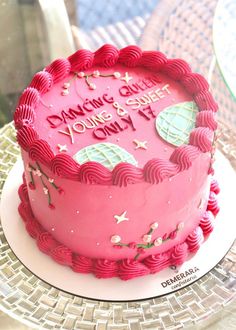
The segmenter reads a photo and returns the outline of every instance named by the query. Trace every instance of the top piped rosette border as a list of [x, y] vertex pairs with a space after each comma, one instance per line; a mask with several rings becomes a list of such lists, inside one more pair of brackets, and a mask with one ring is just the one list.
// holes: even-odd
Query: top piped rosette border
[[[58, 59], [54, 61], [42, 71], [35, 74], [29, 86], [25, 89], [20, 98], [14, 116], [14, 120], [17, 131], [17, 139], [19, 144], [29, 155], [32, 160], [37, 161], [49, 168], [55, 175], [88, 184], [115, 185], [124, 186], [145, 181], [151, 183], [156, 184], [190, 167], [195, 159], [202, 153], [211, 152], [213, 147], [214, 133], [217, 127], [215, 116], [218, 106], [209, 91], [209, 84], [200, 74], [192, 72], [188, 64], [183, 59], [169, 59], [162, 53], [158, 51], [142, 51], [138, 46], [128, 46], [120, 50], [111, 45], [105, 45], [95, 52], [83, 49], [79, 50], [66, 59]], [[66, 154], [54, 154], [46, 140], [40, 139], [33, 127], [35, 118], [35, 109], [40, 101], [40, 97], [51, 89], [54, 83], [59, 82], [71, 72], [89, 70], [94, 64], [108, 69], [117, 63], [130, 67], [142, 67], [165, 74], [172, 79], [179, 82], [193, 98], [199, 109], [196, 119], [196, 127], [191, 131], [189, 142], [176, 148], [171, 155], [169, 160], [155, 158], [148, 161], [143, 168], [139, 168], [129, 163], [120, 163], [111, 171], [98, 162], [90, 162], [80, 165], [70, 156]]]

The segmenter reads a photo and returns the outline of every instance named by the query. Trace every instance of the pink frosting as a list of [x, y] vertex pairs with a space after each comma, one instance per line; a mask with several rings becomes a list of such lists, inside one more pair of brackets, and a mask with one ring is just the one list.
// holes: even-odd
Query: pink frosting
[[211, 191], [215, 193], [216, 195], [220, 192], [220, 188], [217, 180], [216, 179], [212, 179], [211, 181], [210, 190]]
[[152, 159], [145, 164], [144, 170], [146, 181], [152, 183], [157, 183], [161, 182], [165, 179], [170, 177], [178, 173], [179, 169], [179, 166], [170, 162], [171, 161], [160, 159]]
[[31, 106], [24, 104], [23, 104], [18, 107], [17, 108], [14, 114], [14, 118], [15, 124], [16, 129], [19, 129], [23, 127], [24, 125], [31, 126], [33, 125], [35, 117], [35, 113]]
[[22, 202], [25, 204], [29, 203], [29, 199], [27, 191], [27, 186], [28, 185], [24, 184], [20, 186], [18, 190], [18, 193], [20, 197]]
[[33, 142], [30, 147], [29, 151], [29, 155], [32, 160], [36, 160], [47, 166], [49, 166], [50, 163], [54, 155], [50, 148], [50, 147], [48, 144], [45, 140], [38, 139], [38, 140]]
[[72, 264], [72, 253], [70, 249], [62, 245], [58, 245], [58, 246], [51, 250], [50, 252], [50, 256], [58, 263], [64, 265], [71, 266]]
[[50, 89], [52, 86], [53, 80], [52, 76], [49, 72], [45, 71], [40, 71], [35, 74], [29, 86], [34, 88], [38, 90], [39, 92], [43, 94], [50, 90]]
[[185, 87], [188, 91], [190, 93], [193, 95], [203, 91], [209, 89], [209, 85], [205, 78], [201, 75], [197, 73], [188, 73], [183, 77], [182, 82]]
[[51, 250], [55, 249], [58, 245], [58, 242], [54, 239], [50, 233], [46, 232], [41, 232], [37, 237], [37, 245], [39, 249], [40, 250], [45, 253], [49, 255], [51, 251]]
[[141, 59], [139, 61], [139, 65], [142, 66], [146, 67], [150, 69], [153, 69], [158, 71], [162, 69], [167, 62], [167, 60], [166, 56], [162, 53], [158, 51], [143, 51], [143, 55]]
[[172, 79], [177, 80], [181, 80], [187, 74], [191, 72], [191, 69], [187, 62], [181, 59], [168, 59], [167, 63], [163, 71], [169, 75]]
[[138, 168], [131, 164], [127, 163], [120, 163], [113, 168], [112, 176], [113, 184], [121, 187], [122, 186], [126, 186], [130, 184], [138, 183], [143, 181], [143, 173], [142, 169]]
[[184, 264], [182, 263], [186, 260], [188, 253], [188, 246], [186, 242], [179, 244], [175, 246], [174, 247], [171, 254], [171, 262], [169, 262], [173, 265], [179, 265]]
[[213, 111], [209, 110], [207, 111], [202, 111], [197, 114], [196, 119], [196, 126], [199, 127], [207, 127], [214, 131], [217, 129], [217, 123], [215, 118], [215, 114]]
[[38, 236], [42, 231], [42, 227], [40, 225], [35, 219], [31, 218], [32, 219], [28, 219], [26, 223], [26, 229], [29, 234], [32, 238], [36, 239]]
[[51, 168], [52, 172], [59, 176], [62, 176], [68, 179], [74, 180], [78, 180], [79, 175], [79, 171], [80, 165], [73, 159], [68, 155], [66, 154], [58, 154], [52, 159], [51, 164]]
[[28, 210], [25, 204], [21, 203], [18, 207], [18, 211], [20, 215], [24, 222], [26, 222], [28, 219]]
[[200, 153], [198, 148], [196, 146], [186, 145], [181, 145], [181, 146], [176, 149], [175, 149], [170, 158], [170, 161], [179, 165], [180, 170], [187, 170], [192, 165], [193, 161], [197, 158]]
[[18, 106], [23, 105], [27, 105], [30, 107], [34, 108], [38, 105], [40, 97], [39, 91], [36, 88], [28, 87], [23, 92], [19, 100]]
[[[217, 106], [208, 90], [209, 86], [198, 74], [192, 74], [187, 62], [179, 59], [169, 60], [161, 52], [142, 52], [138, 46], [130, 46], [118, 51], [114, 46], [105, 45], [94, 53], [87, 50], [80, 50], [66, 59], [59, 59], [50, 64], [44, 71], [37, 74], [20, 98], [18, 110], [14, 118], [19, 131], [18, 138], [23, 148], [22, 153], [25, 165], [38, 162], [42, 170], [50, 178], [54, 179], [55, 185], [49, 185], [49, 196], [45, 196], [43, 189], [38, 189], [42, 183], [39, 177], [34, 176], [34, 187], [29, 174], [26, 170], [26, 180], [32, 208], [25, 196], [26, 187], [21, 189], [22, 201], [28, 207], [20, 207], [28, 230], [33, 237], [38, 238], [44, 230], [36, 225], [32, 211], [40, 224], [60, 244], [47, 250], [57, 262], [71, 266], [76, 271], [87, 268], [99, 276], [118, 276], [125, 279], [147, 274], [151, 271], [142, 260], [151, 253], [155, 255], [170, 251], [171, 263], [178, 264], [184, 261], [188, 254], [184, 249], [184, 242], [187, 236], [198, 224], [201, 213], [197, 206], [197, 201], [208, 194], [207, 172], [209, 168], [210, 154], [205, 152], [211, 149], [212, 135], [207, 133], [215, 128], [213, 112], [217, 111]], [[190, 144], [175, 148], [159, 138], [154, 145], [153, 136], [157, 136], [153, 122], [160, 111], [174, 103], [192, 101], [193, 97], [204, 114], [198, 117], [198, 128], [191, 133]], [[79, 148], [85, 147], [89, 144], [98, 143], [98, 139], [118, 144], [134, 156], [140, 167], [129, 164], [119, 164], [111, 171], [96, 162], [80, 165], [72, 158]], [[151, 251], [145, 249], [146, 255], [134, 260], [137, 250], [124, 247], [119, 250], [114, 249], [110, 241], [112, 235], [120, 235], [122, 242], [137, 242], [157, 218], [159, 223], [158, 231], [161, 238], [166, 233], [172, 238], [163, 244], [153, 247]], [[94, 115], [98, 114], [103, 106], [112, 113], [112, 120], [117, 124], [111, 129], [109, 122], [94, 128], [99, 134], [86, 128], [84, 132], [77, 131], [73, 125], [75, 120], [88, 120], [91, 115], [90, 103], [94, 110]], [[124, 105], [129, 96], [131, 101], [127, 107], [131, 114], [127, 120], [119, 115], [112, 106], [111, 96]], [[151, 108], [141, 106], [140, 111], [134, 109], [132, 101], [145, 93], [153, 95]], [[117, 224], [114, 217], [124, 213], [131, 220]], [[147, 147], [146, 151], [134, 146], [135, 140], [146, 141]], [[57, 143], [68, 145], [67, 154], [59, 153]], [[184, 230], [180, 231], [174, 230], [178, 224], [176, 214], [184, 223]], [[81, 73], [76, 79], [74, 71], [82, 71], [93, 76], [85, 79]], [[211, 196], [208, 205], [216, 213], [215, 202]], [[164, 97], [156, 98], [153, 93], [164, 89]], [[46, 117], [51, 114], [57, 125], [52, 126]], [[84, 109], [86, 116], [82, 118], [75, 107]], [[42, 236], [42, 249], [46, 250], [46, 237]], [[90, 269], [86, 260], [81, 260], [83, 254], [90, 258]], [[56, 187], [62, 187], [65, 193], [63, 196]], [[118, 274], [113, 272], [118, 262]], [[100, 70], [101, 79], [96, 78], [100, 75], [93, 70]], [[175, 195], [181, 185], [182, 193]], [[33, 134], [32, 125], [39, 135]], [[34, 111], [38, 119], [34, 123]], [[183, 243], [175, 247], [176, 241]], [[116, 70], [121, 75], [113, 75]], [[170, 87], [170, 95], [165, 85]], [[31, 127], [28, 132], [23, 127]], [[73, 76], [75, 85], [71, 86]], [[187, 205], [193, 205], [191, 211]], [[145, 104], [147, 99], [141, 98]], [[51, 232], [53, 226], [55, 231]]]
[[119, 55], [119, 51], [118, 50], [115, 46], [111, 45], [105, 45], [100, 48], [94, 53], [94, 64], [97, 65], [95, 64], [101, 65], [108, 68], [113, 66], [117, 63]]
[[118, 272], [118, 266], [116, 261], [109, 260], [103, 259], [98, 259], [96, 260], [95, 260], [93, 272], [97, 278], [107, 278], [116, 277]]
[[188, 244], [188, 248], [191, 253], [196, 253], [200, 247], [204, 240], [203, 234], [203, 230], [200, 228], [202, 227], [198, 227], [187, 237], [186, 242]]
[[62, 59], [57, 59], [45, 68], [45, 71], [51, 74], [54, 83], [61, 80], [62, 79], [66, 76], [67, 76], [71, 69], [71, 67], [70, 62], [66, 59], [60, 58]]
[[216, 112], [218, 110], [218, 106], [214, 99], [213, 98], [212, 94], [207, 90], [203, 91], [202, 91], [195, 95], [194, 98], [196, 103], [200, 109], [201, 110], [211, 110], [214, 112]]
[[[212, 221], [213, 216], [210, 211], [206, 211], [200, 221], [200, 227], [198, 227], [187, 237], [186, 242], [176, 245], [172, 248], [162, 253], [150, 255], [142, 260], [124, 259], [117, 261], [106, 259], [93, 259], [72, 253], [71, 249], [63, 245], [55, 240], [50, 233], [44, 231], [37, 221], [33, 217], [29, 204], [26, 186], [24, 183], [19, 189], [19, 194], [22, 201], [19, 207], [19, 213], [25, 222], [27, 230], [31, 236], [37, 240], [37, 244], [40, 250], [45, 253], [52, 256], [55, 261], [61, 264], [70, 266], [74, 272], [87, 273], [93, 272], [98, 278], [106, 278], [118, 276], [123, 280], [131, 279], [136, 277], [158, 272], [170, 265], [180, 265], [185, 261], [188, 255], [188, 252], [195, 252], [199, 247], [203, 240], [203, 232], [205, 236], [213, 230]], [[136, 243], [130, 243], [130, 247], [135, 247]]]
[[190, 144], [191, 144], [198, 147], [202, 152], [206, 152], [211, 151], [212, 147], [213, 139], [213, 131], [210, 129], [206, 127], [199, 127], [197, 128], [193, 129], [190, 135]]
[[210, 234], [213, 230], [214, 229], [214, 225], [213, 223], [214, 217], [211, 211], [206, 211], [203, 215], [201, 219], [200, 220], [200, 226], [202, 229], [204, 235], [206, 236]]
[[92, 259], [88, 258], [84, 256], [79, 256], [81, 255], [74, 254], [73, 256], [72, 265], [71, 267], [74, 272], [84, 273], [88, 273], [92, 272], [93, 267], [93, 263]]
[[125, 259], [124, 259], [120, 261], [119, 265], [118, 276], [123, 280], [128, 280], [133, 278], [142, 276], [147, 275], [150, 273], [150, 270], [143, 264], [135, 260]]
[[91, 51], [83, 49], [80, 49], [70, 56], [69, 55], [68, 59], [71, 65], [71, 70], [74, 71], [78, 71], [85, 70], [90, 69], [93, 63], [94, 55]]
[[167, 268], [170, 264], [170, 254], [167, 252], [163, 253], [154, 255], [151, 255], [144, 259], [143, 262], [150, 270], [150, 273], [153, 274], [158, 272], [165, 268]]
[[118, 62], [123, 64], [127, 66], [128, 67], [133, 67], [137, 66], [138, 63], [142, 56], [142, 50], [137, 46], [130, 45], [120, 50], [120, 52]]
[[220, 209], [218, 203], [216, 196], [216, 194], [212, 191], [211, 190], [209, 197], [207, 208], [207, 210], [211, 211], [215, 217], [217, 215]]
[[79, 179], [82, 183], [91, 184], [100, 184], [109, 185], [111, 182], [111, 172], [105, 167], [101, 164], [96, 162], [88, 162], [86, 163], [81, 165], [80, 168], [79, 175]]
[[39, 139], [39, 137], [37, 133], [32, 127], [28, 126], [23, 126], [22, 128], [17, 131], [17, 140], [19, 144], [24, 150], [29, 151], [30, 147], [35, 141]]
[[[184, 61], [180, 59], [168, 59], [161, 52], [155, 51], [142, 51], [138, 46], [129, 46], [119, 50], [111, 45], [105, 45], [94, 53], [88, 50], [81, 49], [76, 52], [67, 59], [58, 59], [53, 62], [42, 71], [35, 75], [29, 87], [23, 93], [20, 99], [19, 104], [30, 106], [34, 109], [38, 105], [40, 94], [45, 94], [55, 83], [60, 81], [66, 77], [70, 78], [69, 73], [74, 71], [87, 70], [91, 68], [97, 64], [98, 65], [109, 68], [118, 62], [127, 67], [139, 67], [140, 69], [146, 68], [150, 69], [152, 74], [153, 70], [167, 74], [168, 77], [176, 80], [180, 80], [182, 84], [190, 94], [194, 94], [194, 98], [199, 105], [201, 110], [208, 110], [217, 111], [217, 106], [208, 90], [209, 87], [206, 81], [198, 74], [191, 73], [189, 65]], [[135, 169], [127, 171], [127, 167], [123, 169], [119, 169], [119, 173], [122, 173], [121, 177], [116, 173], [115, 177], [109, 182], [113, 183], [118, 182], [123, 185], [130, 183], [139, 183], [141, 179], [141, 171]], [[25, 124], [32, 125], [34, 117], [34, 112], [24, 110], [20, 115], [20, 111], [16, 111], [15, 123], [18, 128]], [[210, 115], [199, 116], [199, 121], [198, 126], [207, 126], [214, 130], [216, 124]], [[200, 134], [192, 137], [192, 144], [197, 145], [200, 149], [203, 144], [204, 153], [206, 148], [207, 140], [206, 134]], [[183, 155], [184, 160], [179, 168], [180, 171], [184, 170], [190, 166], [192, 162], [191, 157], [193, 156], [191, 148], [185, 150], [190, 155]], [[74, 167], [65, 171], [61, 170], [61, 176], [64, 171], [67, 179], [67, 173], [72, 173], [70, 180], [78, 180], [78, 175], [74, 173], [75, 167], [68, 159], [67, 165]], [[154, 180], [160, 182], [164, 176], [168, 175], [162, 170]], [[96, 182], [100, 182], [99, 184], [104, 184], [103, 176], [100, 181], [96, 177]], [[38, 153], [39, 159], [34, 159], [41, 162], [42, 156]], [[176, 155], [172, 153], [172, 160], [175, 162]], [[97, 168], [94, 167], [95, 171], [95, 178], [97, 174]], [[24, 149], [28, 150], [28, 146], [24, 144]], [[100, 171], [102, 177], [104, 171]], [[142, 175], [145, 181], [146, 175]], [[180, 154], [184, 152], [181, 148]], [[88, 185], [91, 181], [87, 180]], [[115, 78], [112, 82], [115, 84]], [[58, 152], [57, 148], [54, 152]]]

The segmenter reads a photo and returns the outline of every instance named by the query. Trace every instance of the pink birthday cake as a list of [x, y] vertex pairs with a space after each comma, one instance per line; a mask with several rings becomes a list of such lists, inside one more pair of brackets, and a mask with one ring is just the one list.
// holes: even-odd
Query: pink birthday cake
[[14, 117], [18, 142], [20, 146], [24, 165], [23, 183], [19, 189], [20, 200], [19, 213], [29, 234], [34, 238], [39, 249], [61, 264], [69, 266], [76, 273], [92, 273], [99, 278], [118, 277], [123, 280], [156, 273], [169, 266], [178, 266], [199, 249], [204, 240], [213, 230], [215, 217], [219, 210], [216, 197], [219, 187], [212, 175], [217, 123], [215, 117], [218, 107], [210, 92], [208, 83], [201, 75], [192, 72], [190, 67], [183, 59], [169, 59], [160, 51], [142, 51], [138, 46], [129, 46], [120, 50], [111, 45], [105, 45], [95, 52], [82, 49], [65, 59], [58, 59], [36, 74], [21, 96]]

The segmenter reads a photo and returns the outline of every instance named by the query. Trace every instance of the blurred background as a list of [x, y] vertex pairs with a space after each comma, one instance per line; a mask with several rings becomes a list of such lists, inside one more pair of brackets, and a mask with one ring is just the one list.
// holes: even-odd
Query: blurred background
[[130, 44], [136, 44], [145, 49], [159, 49], [171, 57], [182, 57], [191, 63], [193, 69], [205, 75], [211, 82], [213, 94], [221, 106], [219, 117], [232, 125], [236, 125], [235, 106], [234, 98], [236, 79], [236, 57], [235, 34], [236, 0], [230, 0], [182, 0], [128, 0], [124, 1], [114, 0], [12, 0], [5, 1], [0, 0], [0, 123], [0, 127], [12, 120], [12, 116], [20, 93], [29, 83], [34, 73], [42, 69], [53, 60], [59, 57], [66, 57], [77, 49], [84, 48], [95, 50], [105, 43], [111, 43], [120, 48]]

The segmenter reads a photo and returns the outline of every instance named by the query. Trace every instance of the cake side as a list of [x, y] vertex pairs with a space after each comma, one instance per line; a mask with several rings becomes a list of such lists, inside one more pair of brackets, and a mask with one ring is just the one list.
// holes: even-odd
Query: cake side
[[[44, 229], [33, 215], [29, 200], [26, 183], [22, 184], [19, 189], [19, 195], [21, 199], [21, 203], [19, 206], [19, 212], [25, 224], [26, 229], [31, 237], [36, 239], [38, 247], [42, 252], [52, 257], [57, 263], [71, 267], [72, 270], [79, 273], [92, 273], [99, 278], [105, 278], [118, 277], [123, 280], [127, 280], [141, 276], [150, 274], [154, 274], [169, 266], [179, 266], [192, 254], [197, 252], [203, 242], [209, 235], [212, 231], [214, 227], [214, 217], [218, 214], [219, 208], [216, 197], [219, 192], [219, 187], [216, 180], [212, 179], [210, 187], [210, 193], [207, 205], [207, 209], [199, 220], [198, 224], [189, 234], [184, 241], [161, 253], [152, 254], [142, 260], [126, 258], [118, 260], [91, 258], [80, 255], [75, 253], [66, 246], [57, 241], [52, 234]], [[130, 243], [129, 248], [136, 248], [136, 243]], [[156, 230], [156, 223], [152, 223], [151, 229]], [[175, 237], [166, 237], [166, 239], [172, 239]], [[143, 254], [140, 250], [138, 254]]]
[[[162, 252], [185, 240], [188, 235], [198, 224], [207, 207], [210, 181], [208, 177], [209, 157], [206, 153], [198, 157], [190, 168], [177, 174], [169, 179], [156, 184], [145, 182], [120, 187], [115, 185], [90, 185], [76, 181], [72, 181], [55, 176], [44, 165], [40, 166], [41, 177], [30, 168], [25, 171], [25, 180], [30, 188], [28, 193], [32, 211], [35, 217], [45, 230], [52, 233], [55, 238], [74, 252], [90, 258], [102, 258], [116, 260], [124, 258], [135, 258], [138, 253], [139, 247], [146, 246], [139, 259], [151, 254]], [[147, 235], [153, 223], [157, 226], [152, 235]], [[27, 165], [30, 161], [25, 153], [24, 160]], [[129, 248], [130, 243], [135, 243], [137, 247]], [[53, 177], [53, 186], [48, 180]], [[153, 244], [148, 247], [148, 242]], [[172, 239], [167, 239], [170, 235]]]

